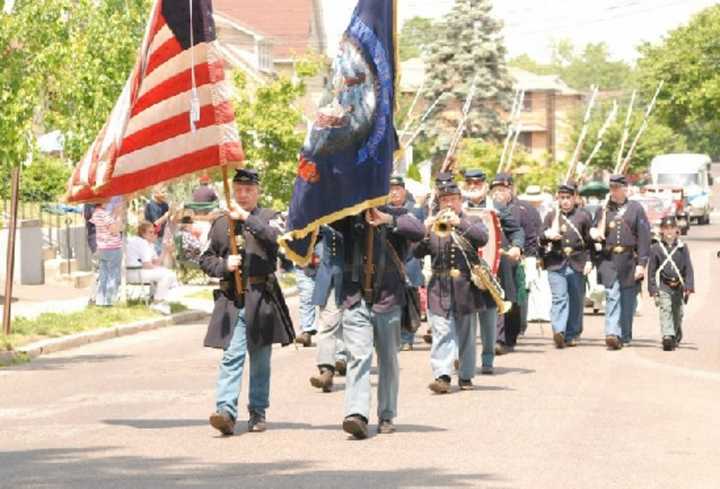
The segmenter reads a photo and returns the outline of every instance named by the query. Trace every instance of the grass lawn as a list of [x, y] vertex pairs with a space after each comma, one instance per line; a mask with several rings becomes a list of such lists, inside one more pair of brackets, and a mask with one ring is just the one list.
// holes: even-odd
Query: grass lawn
[[[14, 318], [12, 324], [12, 334], [8, 337], [0, 337], [0, 350], [11, 350], [29, 343], [43, 339], [59, 337], [85, 331], [129, 323], [145, 319], [160, 317], [162, 316], [158, 313], [141, 304], [137, 305], [117, 306], [106, 308], [94, 307], [90, 306], [81, 311], [63, 314], [51, 313], [44, 313], [34, 319], [28, 319], [21, 317]], [[181, 304], [171, 303], [171, 309], [174, 314], [188, 309]]]

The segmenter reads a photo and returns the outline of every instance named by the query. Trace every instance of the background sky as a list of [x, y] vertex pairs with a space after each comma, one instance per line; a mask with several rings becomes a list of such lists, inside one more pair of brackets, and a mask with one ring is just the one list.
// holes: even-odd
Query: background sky
[[[707, 7], [720, 3], [715, 0], [494, 0], [494, 14], [505, 22], [505, 40], [511, 56], [526, 53], [540, 61], [548, 61], [552, 39], [570, 38], [576, 45], [583, 45], [589, 42], [607, 42], [613, 57], [633, 62], [637, 56], [636, 47], [644, 41], [656, 42], [670, 30], [688, 22], [692, 15]], [[399, 0], [399, 14], [401, 23], [414, 16], [440, 17], [452, 7], [454, 0]], [[355, 0], [325, 0], [324, 7], [330, 19], [347, 19], [356, 2]], [[345, 27], [341, 21], [328, 24], [328, 34], [338, 39]]]

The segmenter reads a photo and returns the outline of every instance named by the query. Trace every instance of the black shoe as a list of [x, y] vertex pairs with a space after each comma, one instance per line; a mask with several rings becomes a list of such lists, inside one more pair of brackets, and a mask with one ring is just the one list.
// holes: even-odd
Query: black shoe
[[556, 348], [561, 349], [565, 348], [566, 344], [565, 341], [565, 337], [564, 333], [560, 332], [555, 332], [553, 336], [553, 338]]
[[466, 391], [469, 390], [473, 390], [474, 388], [473, 384], [471, 380], [461, 379], [459, 379], [459, 384], [460, 390]]
[[251, 410], [250, 415], [248, 422], [248, 432], [264, 432], [267, 428], [265, 415]]
[[673, 351], [675, 348], [675, 338], [672, 336], [664, 336], [662, 340], [662, 344], [664, 352], [665, 351]]
[[366, 439], [368, 436], [368, 422], [363, 416], [359, 415], [350, 415], [345, 418], [343, 422], [342, 427], [345, 432], [350, 434], [356, 439]]
[[431, 330], [428, 330], [422, 337], [424, 342], [428, 344], [432, 344], [432, 335]]
[[503, 343], [496, 343], [495, 348], [495, 355], [499, 356], [504, 355], [510, 353], [514, 351], [514, 347]]
[[328, 368], [322, 368], [319, 374], [311, 377], [310, 382], [312, 386], [317, 388], [322, 389], [323, 392], [328, 393], [332, 391], [334, 373], [332, 369]]
[[344, 360], [337, 360], [335, 363], [335, 370], [338, 376], [345, 376], [347, 371], [347, 362]]
[[449, 393], [450, 389], [450, 380], [445, 376], [441, 376], [429, 384], [428, 388], [433, 392], [437, 394], [444, 394]]
[[614, 335], [608, 335], [605, 340], [606, 344], [607, 347], [612, 350], [618, 350], [622, 349], [623, 345], [623, 343], [620, 338]]
[[296, 336], [295, 343], [302, 345], [304, 347], [310, 347], [312, 344], [312, 335], [308, 332], [303, 332], [302, 334], [297, 337]]
[[230, 436], [234, 434], [235, 424], [235, 420], [225, 411], [219, 411], [214, 413], [209, 417], [209, 421], [211, 426], [219, 431], [226, 436]]
[[378, 433], [381, 434], [391, 434], [395, 432], [396, 430], [392, 420], [380, 420], [378, 427]]

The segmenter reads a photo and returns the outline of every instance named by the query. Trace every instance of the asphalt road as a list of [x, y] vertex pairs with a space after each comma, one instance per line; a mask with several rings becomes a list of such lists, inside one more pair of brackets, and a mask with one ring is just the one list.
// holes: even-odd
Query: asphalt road
[[201, 348], [204, 324], [179, 326], [109, 341], [41, 358], [26, 366], [0, 369], [0, 488], [262, 488], [430, 488], [469, 487], [496, 488], [715, 488], [720, 486], [720, 424], [717, 413], [720, 400], [720, 303], [715, 287], [720, 272], [720, 225], [694, 226], [688, 239], [695, 261], [698, 293], [687, 308], [684, 346], [671, 354], [660, 350], [658, 316], [648, 300], [641, 307], [634, 346], [615, 353], [605, 350], [601, 317], [587, 316], [585, 339], [579, 348], [559, 351], [552, 348], [549, 325], [532, 324], [516, 353], [496, 359], [496, 376], [477, 378], [477, 390], [436, 397], [426, 389], [431, 377], [426, 345], [401, 354], [400, 414], [397, 434], [352, 441], [340, 430], [344, 385], [341, 379], [335, 392], [323, 395], [310, 387], [307, 378], [313, 373], [315, 348], [274, 350], [269, 430], [263, 434], [240, 433], [232, 438], [219, 438], [207, 424], [220, 352]]

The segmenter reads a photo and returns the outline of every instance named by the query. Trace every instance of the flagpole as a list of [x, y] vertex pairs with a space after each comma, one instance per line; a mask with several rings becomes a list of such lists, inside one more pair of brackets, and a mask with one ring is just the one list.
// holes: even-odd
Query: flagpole
[[[228, 212], [229, 223], [228, 223], [230, 247], [231, 254], [236, 255], [239, 253], [235, 231], [235, 220], [231, 218], [232, 204], [227, 165], [223, 165], [221, 166], [224, 190]], [[243, 294], [242, 280], [239, 269], [234, 271], [235, 290], [238, 296]]]
[[9, 236], [8, 236], [6, 269], [3, 316], [3, 331], [5, 336], [9, 336], [11, 332], [11, 306], [13, 286], [14, 266], [14, 257], [15, 240], [17, 225], [17, 217], [19, 193], [20, 168], [16, 166], [12, 168], [11, 187], [12, 191], [11, 198], [10, 223], [8, 229]]

